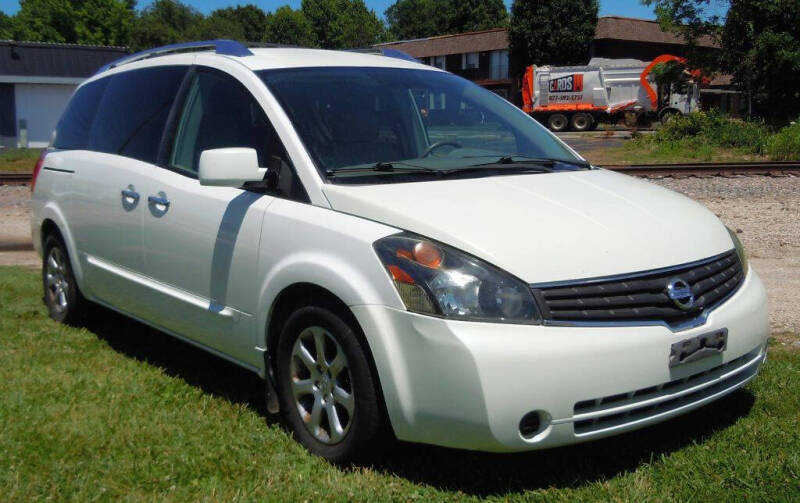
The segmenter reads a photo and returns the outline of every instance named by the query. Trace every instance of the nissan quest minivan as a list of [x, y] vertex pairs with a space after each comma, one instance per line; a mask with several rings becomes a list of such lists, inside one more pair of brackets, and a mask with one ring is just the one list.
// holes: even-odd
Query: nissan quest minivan
[[44, 297], [52, 319], [76, 324], [93, 303], [105, 306], [249, 369], [265, 379], [269, 411], [280, 411], [296, 438], [312, 452], [339, 463], [373, 455], [388, 438], [484, 451], [509, 452], [552, 447], [595, 439], [654, 424], [714, 401], [752, 380], [765, 359], [768, 324], [764, 286], [749, 265], [739, 240], [707, 208], [667, 189], [591, 165], [534, 120], [502, 98], [459, 77], [400, 56], [290, 48], [249, 48], [227, 40], [166, 46], [130, 56], [101, 70], [77, 89], [33, 175], [32, 234], [43, 261]]

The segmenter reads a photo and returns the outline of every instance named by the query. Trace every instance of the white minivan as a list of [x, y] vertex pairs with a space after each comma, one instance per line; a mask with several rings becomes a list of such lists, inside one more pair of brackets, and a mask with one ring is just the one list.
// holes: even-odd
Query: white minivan
[[249, 48], [227, 40], [167, 46], [131, 56], [101, 70], [77, 89], [34, 173], [32, 234], [43, 261], [43, 287], [51, 317], [75, 324], [92, 303], [106, 306], [249, 369], [265, 379], [269, 410], [281, 412], [297, 439], [312, 452], [339, 462], [373, 456], [388, 438], [485, 451], [508, 452], [544, 448], [591, 440], [646, 426], [692, 410], [739, 388], [755, 376], [766, 357], [768, 326], [765, 291], [736, 238], [706, 207], [659, 186], [592, 166], [530, 117], [500, 97], [459, 77], [396, 55], [287, 48]]

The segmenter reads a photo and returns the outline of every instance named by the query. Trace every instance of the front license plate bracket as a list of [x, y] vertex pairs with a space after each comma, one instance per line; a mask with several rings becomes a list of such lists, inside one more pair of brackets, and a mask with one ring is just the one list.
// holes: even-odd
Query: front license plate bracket
[[699, 360], [713, 355], [722, 353], [727, 347], [727, 340], [728, 330], [725, 328], [712, 332], [700, 335], [671, 344], [669, 359], [669, 367], [672, 367]]

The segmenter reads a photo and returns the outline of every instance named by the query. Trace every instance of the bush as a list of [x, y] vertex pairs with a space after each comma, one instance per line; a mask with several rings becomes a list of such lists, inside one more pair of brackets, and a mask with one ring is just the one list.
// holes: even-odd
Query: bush
[[782, 129], [770, 138], [767, 144], [766, 151], [770, 159], [779, 161], [784, 160], [800, 160], [800, 119], [799, 121]]
[[708, 112], [694, 112], [685, 116], [676, 116], [654, 134], [649, 137], [648, 141], [655, 143], [686, 140], [719, 147], [735, 148], [748, 153], [763, 154], [768, 140], [771, 134], [768, 126], [761, 122], [748, 122], [731, 118], [712, 110]]

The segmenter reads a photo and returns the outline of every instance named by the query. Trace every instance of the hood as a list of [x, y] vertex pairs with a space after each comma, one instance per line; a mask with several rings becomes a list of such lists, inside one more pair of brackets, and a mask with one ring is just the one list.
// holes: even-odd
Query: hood
[[466, 251], [530, 283], [539, 283], [615, 275], [667, 267], [703, 259], [733, 249], [733, 243], [725, 228], [708, 209], [686, 197], [642, 180], [605, 170], [516, 175], [466, 179], [362, 186], [325, 185], [324, 193], [335, 210], [374, 220], [422, 235]]

